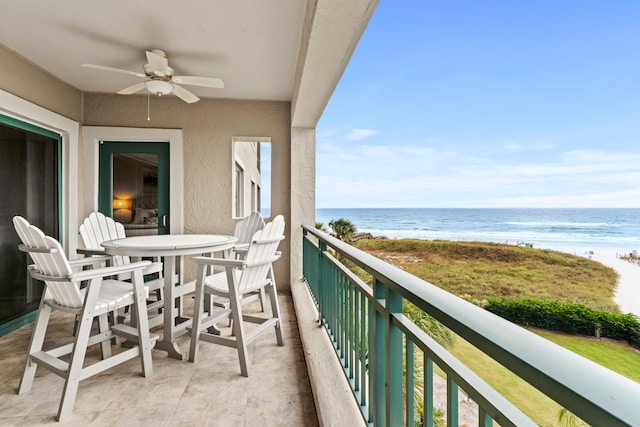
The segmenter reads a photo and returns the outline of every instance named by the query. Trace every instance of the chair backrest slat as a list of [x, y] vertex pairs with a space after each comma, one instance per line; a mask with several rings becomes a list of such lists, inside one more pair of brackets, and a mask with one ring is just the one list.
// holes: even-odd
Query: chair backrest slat
[[[25, 248], [34, 262], [36, 269], [44, 275], [64, 278], [69, 276], [73, 271], [59, 242], [53, 238], [44, 234], [39, 228], [30, 224], [23, 217], [17, 216], [13, 218], [15, 229]], [[69, 307], [76, 308], [82, 307], [83, 299], [80, 292], [79, 285], [72, 280], [50, 281], [45, 280], [46, 288], [48, 293], [58, 304]], [[28, 249], [36, 249], [40, 251], [36, 252]], [[41, 251], [46, 248], [49, 251]]]
[[[90, 249], [102, 250], [101, 242], [124, 238], [126, 237], [124, 226], [111, 218], [106, 216], [100, 212], [92, 212], [80, 226], [80, 232], [85, 248]], [[113, 265], [125, 265], [130, 263], [130, 258], [125, 256], [113, 256]]]
[[[271, 268], [271, 262], [263, 263], [260, 262], [272, 259], [275, 255], [280, 242], [284, 237], [284, 232], [285, 224], [283, 215], [277, 215], [271, 222], [266, 224], [262, 229], [255, 232], [245, 259], [249, 266], [244, 269], [238, 283], [238, 289], [242, 293], [261, 286], [266, 278]], [[255, 263], [259, 265], [250, 266]]]
[[242, 244], [249, 243], [253, 237], [257, 230], [261, 230], [265, 225], [264, 219], [259, 212], [254, 212], [236, 223], [234, 235], [237, 239], [236, 244]]

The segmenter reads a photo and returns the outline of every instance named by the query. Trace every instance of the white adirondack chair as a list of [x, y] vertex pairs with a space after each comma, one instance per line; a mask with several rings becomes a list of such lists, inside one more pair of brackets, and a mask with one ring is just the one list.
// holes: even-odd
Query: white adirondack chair
[[[243, 258], [245, 256], [252, 238], [257, 231], [261, 229], [266, 225], [262, 216], [258, 211], [253, 213], [237, 222], [234, 231], [234, 236], [237, 239], [231, 254], [237, 259]], [[265, 298], [264, 287], [259, 290], [243, 296], [243, 303], [253, 302], [259, 297], [262, 311], [264, 311], [264, 304]], [[207, 307], [211, 307], [211, 303], [215, 306], [229, 309], [229, 300], [225, 298], [215, 297], [211, 298], [211, 295], [205, 295], [205, 303]]]
[[[92, 212], [84, 221], [80, 226], [79, 230], [83, 241], [84, 248], [78, 248], [78, 253], [88, 256], [105, 255], [104, 249], [101, 245], [102, 242], [126, 237], [124, 226], [110, 217], [106, 216], [100, 212]], [[149, 313], [160, 313], [164, 303], [163, 298], [163, 288], [164, 284], [163, 275], [163, 265], [159, 259], [155, 259], [148, 267], [143, 270], [143, 276], [153, 275], [157, 276], [151, 280], [147, 280], [145, 284], [151, 293], [155, 294], [155, 301], [148, 301], [147, 306]], [[112, 256], [109, 262], [110, 265], [123, 266], [131, 263], [130, 257], [126, 256]], [[150, 321], [152, 327], [161, 324], [163, 319], [162, 316], [155, 316]], [[132, 277], [130, 273], [118, 275], [118, 280], [128, 280]], [[120, 320], [126, 320], [126, 315], [125, 318]]]
[[[189, 360], [195, 363], [200, 340], [237, 348], [242, 376], [248, 376], [250, 370], [247, 346], [260, 334], [274, 328], [278, 345], [284, 345], [279, 307], [272, 265], [281, 255], [277, 250], [280, 241], [284, 239], [284, 218], [280, 215], [254, 234], [244, 257], [240, 259], [227, 259], [203, 257], [195, 257], [197, 272], [194, 311]], [[271, 314], [262, 316], [242, 315], [242, 296], [267, 287], [271, 305]], [[213, 313], [205, 313], [204, 308], [204, 294], [220, 296], [230, 299], [230, 307]], [[222, 336], [210, 332], [206, 329], [230, 315], [233, 321], [233, 336]], [[207, 266], [224, 266], [225, 271], [206, 276]], [[245, 330], [244, 321], [258, 324], [249, 331]]]
[[[74, 272], [71, 264], [67, 259], [59, 242], [29, 223], [23, 217], [15, 216], [13, 220], [16, 231], [23, 243], [19, 246], [20, 250], [29, 254], [34, 262], [28, 269], [34, 279], [44, 281], [45, 285], [29, 347], [24, 371], [17, 394], [23, 394], [31, 390], [38, 365], [65, 379], [62, 396], [57, 416], [57, 421], [64, 421], [71, 416], [80, 381], [133, 358], [140, 357], [143, 375], [147, 377], [153, 374], [151, 351], [158, 337], [149, 333], [147, 314], [144, 308], [146, 293], [141, 271], [151, 263], [146, 261], [120, 266], [107, 267]], [[78, 329], [71, 343], [47, 350], [43, 349], [47, 327], [53, 310], [72, 313], [79, 319]], [[137, 328], [121, 324], [110, 326], [106, 316], [119, 308], [130, 305], [134, 307]], [[102, 360], [84, 366], [87, 347], [101, 344]], [[131, 348], [112, 354], [111, 341], [115, 336], [135, 343]], [[104, 278], [130, 272], [133, 276], [132, 283]], [[96, 334], [90, 335], [94, 318], [98, 318], [98, 330]], [[82, 290], [79, 284], [86, 280], [89, 284]]]

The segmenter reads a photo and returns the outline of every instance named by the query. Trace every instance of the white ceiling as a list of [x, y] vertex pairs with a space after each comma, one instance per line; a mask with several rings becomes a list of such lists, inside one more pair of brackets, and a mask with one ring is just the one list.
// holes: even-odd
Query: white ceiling
[[143, 80], [138, 77], [81, 67], [82, 62], [141, 72], [146, 59], [145, 50], [160, 48], [165, 51], [176, 75], [191, 75], [223, 78], [225, 89], [216, 89], [184, 86], [200, 97], [290, 101], [294, 90], [294, 82], [307, 4], [307, 0], [214, 0], [152, 1], [112, 0], [104, 1], [82, 0], [0, 0], [0, 43], [64, 81], [85, 92], [115, 92]]

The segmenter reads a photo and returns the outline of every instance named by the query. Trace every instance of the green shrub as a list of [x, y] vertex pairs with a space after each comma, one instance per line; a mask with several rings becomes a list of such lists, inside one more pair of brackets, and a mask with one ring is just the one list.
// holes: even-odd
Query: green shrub
[[601, 336], [621, 340], [629, 339], [630, 329], [640, 332], [640, 319], [632, 314], [622, 314], [588, 308], [581, 304], [569, 303], [555, 300], [527, 297], [515, 298], [493, 297], [487, 299], [486, 309], [506, 319], [516, 323], [575, 334], [586, 335], [595, 335], [596, 324], [601, 324]]

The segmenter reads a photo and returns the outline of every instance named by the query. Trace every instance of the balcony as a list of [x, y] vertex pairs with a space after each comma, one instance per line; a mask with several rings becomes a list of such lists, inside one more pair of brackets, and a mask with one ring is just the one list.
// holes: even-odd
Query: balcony
[[[520, 426], [537, 424], [401, 314], [402, 301], [410, 301], [537, 389], [593, 426], [640, 425], [640, 412], [636, 411], [640, 385], [555, 345], [311, 227], [303, 225], [303, 281], [291, 284], [291, 295], [281, 295], [286, 344], [279, 348], [270, 334], [266, 334], [251, 346], [253, 372], [249, 378], [240, 377], [236, 350], [202, 343], [200, 360], [195, 364], [168, 358], [164, 352], [153, 350], [154, 375], [146, 380], [141, 376], [137, 359], [81, 383], [71, 424], [98, 425], [138, 424], [143, 425], [298, 426], [335, 425], [413, 426], [420, 415], [414, 411], [419, 396], [425, 409], [424, 420], [433, 420], [432, 407], [443, 407], [447, 425]], [[0, 389], [3, 397], [0, 406], [0, 425], [57, 425], [55, 418], [63, 381], [45, 371], [39, 371], [30, 394], [15, 395], [32, 326], [26, 326], [0, 339]], [[73, 327], [73, 318], [55, 312], [55, 338], [63, 337]], [[373, 287], [361, 281], [342, 264], [345, 259], [366, 270], [373, 278]], [[179, 346], [188, 351], [189, 336], [180, 337]], [[190, 312], [190, 298], [186, 303], [186, 312]], [[419, 393], [411, 393], [419, 383]], [[425, 369], [413, 371], [420, 364]]]

